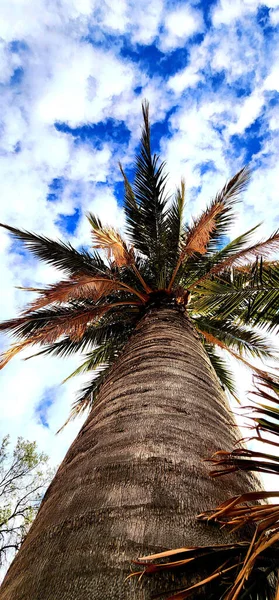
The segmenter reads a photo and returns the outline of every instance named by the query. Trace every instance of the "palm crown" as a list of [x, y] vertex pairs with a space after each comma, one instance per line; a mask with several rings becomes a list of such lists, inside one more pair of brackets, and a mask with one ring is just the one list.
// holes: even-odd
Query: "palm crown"
[[270, 255], [279, 248], [279, 233], [275, 232], [268, 240], [252, 243], [255, 227], [224, 246], [223, 239], [234, 219], [234, 208], [249, 179], [249, 169], [243, 168], [223, 187], [200, 216], [189, 223], [184, 223], [185, 185], [183, 179], [172, 200], [167, 195], [165, 165], [151, 150], [148, 104], [144, 102], [142, 135], [139, 152], [136, 157], [134, 183], [130, 184], [121, 166], [125, 187], [124, 208], [127, 222], [124, 240], [118, 231], [102, 224], [99, 218], [92, 214], [87, 215], [92, 229], [93, 253], [86, 250], [78, 251], [68, 244], [4, 225], [15, 237], [23, 241], [27, 248], [40, 259], [63, 271], [68, 277], [43, 289], [28, 288], [38, 292], [38, 298], [29, 305], [20, 316], [2, 323], [0, 330], [12, 332], [18, 341], [2, 356], [2, 367], [17, 353], [28, 346], [40, 344], [43, 348], [39, 353], [66, 356], [76, 352], [86, 353], [85, 360], [74, 374], [94, 370], [93, 381], [81, 391], [73, 406], [70, 418], [92, 405], [102, 381], [144, 313], [153, 305], [164, 304], [185, 310], [199, 334], [213, 366], [224, 387], [234, 394], [233, 378], [218, 350], [225, 349], [248, 364], [244, 354], [262, 358], [271, 356], [270, 341], [259, 333], [260, 326], [271, 332], [278, 326], [279, 268], [277, 262], [267, 262]]

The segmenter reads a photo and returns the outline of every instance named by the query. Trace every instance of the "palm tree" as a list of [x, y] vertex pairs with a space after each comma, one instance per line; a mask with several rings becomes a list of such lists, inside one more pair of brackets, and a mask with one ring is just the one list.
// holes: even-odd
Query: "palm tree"
[[[42, 345], [41, 354], [67, 356], [75, 352], [86, 353], [85, 360], [76, 372], [94, 371], [92, 380], [80, 393], [74, 404], [69, 419], [88, 409], [87, 419], [67, 454], [44, 498], [38, 515], [4, 581], [1, 591], [1, 600], [49, 600], [150, 599], [159, 582], [146, 578], [139, 587], [134, 578], [129, 578], [131, 559], [171, 547], [222, 544], [239, 539], [238, 535], [198, 522], [195, 515], [212, 508], [229, 498], [255, 489], [255, 481], [248, 472], [228, 476], [225, 482], [209, 478], [205, 458], [221, 449], [229, 451], [240, 436], [222, 387], [235, 394], [233, 378], [220, 354], [223, 349], [248, 364], [248, 356], [264, 358], [271, 356], [270, 342], [259, 331], [259, 327], [275, 328], [278, 322], [279, 272], [277, 264], [266, 261], [279, 246], [279, 232], [256, 244], [251, 239], [256, 227], [224, 246], [224, 235], [234, 219], [234, 207], [248, 180], [249, 172], [243, 167], [220, 191], [201, 215], [189, 224], [184, 225], [185, 185], [183, 180], [172, 201], [167, 195], [165, 165], [151, 152], [148, 107], [146, 102], [143, 106], [143, 125], [140, 149], [136, 158], [134, 183], [130, 184], [121, 166], [125, 186], [126, 240], [114, 229], [104, 226], [96, 216], [89, 214], [94, 252], [78, 251], [68, 244], [3, 225], [36, 256], [63, 271], [67, 276], [60, 282], [38, 290], [38, 296], [19, 317], [1, 324], [1, 330], [12, 332], [18, 340], [2, 358], [2, 367], [21, 350], [33, 345]], [[166, 592], [195, 579], [197, 574], [191, 571], [186, 575], [177, 571], [175, 576], [160, 574], [160, 590]]]

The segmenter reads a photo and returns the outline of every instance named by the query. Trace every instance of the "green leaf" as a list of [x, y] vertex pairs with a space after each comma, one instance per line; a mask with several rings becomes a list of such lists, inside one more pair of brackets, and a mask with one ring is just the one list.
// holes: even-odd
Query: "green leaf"
[[195, 322], [198, 328], [212, 335], [223, 343], [228, 348], [238, 352], [240, 355], [244, 354], [259, 358], [274, 357], [274, 352], [275, 352], [269, 339], [263, 336], [258, 332], [236, 324], [231, 322], [228, 320], [208, 320], [200, 318], [196, 318]]
[[165, 225], [167, 230], [166, 236], [167, 258], [168, 263], [172, 269], [176, 264], [179, 257], [180, 246], [183, 234], [185, 233], [185, 229], [183, 225], [183, 219], [185, 203], [185, 183], [183, 179], [181, 181], [181, 186], [177, 190], [171, 205], [167, 212]]
[[151, 267], [158, 276], [163, 265], [165, 257], [165, 245], [166, 227], [165, 223], [166, 215], [166, 207], [167, 199], [165, 195], [165, 191], [167, 175], [164, 172], [165, 164], [159, 162], [159, 158], [156, 154], [152, 155], [150, 137], [149, 112], [148, 103], [144, 103], [142, 107], [144, 122], [139, 153], [136, 158], [135, 169], [135, 177], [133, 187], [129, 184], [124, 174], [125, 188], [124, 208], [127, 222], [127, 232], [136, 249], [147, 257], [151, 259]]
[[72, 373], [65, 379], [64, 379], [63, 383], [67, 381], [71, 378], [75, 376], [89, 371], [93, 371], [102, 366], [103, 368], [107, 366], [112, 364], [118, 356], [119, 352], [123, 345], [123, 341], [121, 345], [118, 339], [117, 347], [110, 338], [103, 343], [104, 344], [98, 346], [90, 352], [87, 356], [86, 360]]
[[71, 275], [80, 274], [106, 274], [107, 268], [98, 253], [91, 254], [85, 250], [79, 251], [75, 250], [71, 245], [61, 241], [54, 241], [44, 236], [41, 236], [24, 230], [20, 230], [10, 226], [0, 223], [0, 226], [8, 230], [17, 239], [23, 242], [30, 252], [43, 261], [54, 266], [59, 269], [64, 271]]
[[219, 380], [222, 387], [234, 396], [236, 393], [236, 389], [234, 381], [234, 375], [230, 370], [225, 360], [219, 356], [215, 350], [213, 345], [204, 342], [204, 346], [213, 368]]

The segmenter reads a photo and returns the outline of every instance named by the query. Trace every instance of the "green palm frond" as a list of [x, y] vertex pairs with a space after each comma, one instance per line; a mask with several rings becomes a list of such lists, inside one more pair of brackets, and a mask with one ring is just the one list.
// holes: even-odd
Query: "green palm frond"
[[226, 277], [227, 281], [221, 277], [220, 279], [205, 280], [193, 291], [191, 305], [191, 310], [195, 313], [205, 316], [209, 316], [222, 319], [228, 317], [240, 318], [243, 323], [250, 323], [255, 325], [261, 322], [261, 318], [265, 323], [273, 322], [278, 313], [279, 299], [279, 282], [270, 280], [261, 284], [255, 285], [251, 282], [234, 278], [232, 273], [232, 282], [228, 282], [229, 277]]
[[257, 331], [234, 323], [227, 320], [218, 320], [197, 318], [195, 321], [199, 330], [203, 330], [212, 335], [219, 340], [228, 348], [239, 353], [242, 357], [243, 354], [255, 358], [274, 358], [275, 353], [278, 353], [271, 343], [269, 338], [263, 336]]
[[[112, 313], [122, 307], [126, 307], [130, 308], [141, 304], [133, 301], [121, 301], [111, 303], [99, 304], [95, 304], [88, 302], [73, 303], [72, 306], [52, 307], [47, 310], [42, 309], [29, 313], [22, 317], [4, 322], [0, 324], [0, 331], [9, 331], [20, 340], [24, 338], [24, 344], [34, 345], [37, 344], [51, 344], [63, 336], [68, 336], [73, 340], [78, 341], [82, 339], [89, 327], [100, 319], [109, 312]], [[3, 354], [4, 364], [7, 362]]]
[[47, 345], [42, 349], [30, 357], [26, 358], [25, 361], [35, 356], [44, 355], [50, 355], [62, 357], [66, 357], [78, 353], [83, 353], [91, 349], [108, 341], [113, 341], [115, 345], [124, 343], [129, 337], [133, 331], [136, 324], [139, 318], [139, 312], [129, 314], [125, 306], [125, 315], [121, 314], [119, 310], [111, 315], [107, 314], [98, 323], [88, 327], [82, 338], [79, 340], [72, 339], [69, 337], [64, 337], [60, 340]]
[[180, 187], [177, 188], [171, 207], [167, 211], [165, 224], [167, 233], [166, 236], [166, 246], [168, 251], [167, 256], [167, 260], [170, 267], [174, 268], [179, 256], [180, 247], [183, 234], [185, 234], [185, 228], [183, 224], [185, 201], [185, 182], [182, 178]]
[[78, 416], [86, 411], [91, 409], [95, 401], [100, 388], [106, 377], [110, 369], [110, 365], [101, 367], [95, 370], [95, 375], [93, 379], [86, 385], [82, 388], [77, 398], [72, 405], [69, 417], [59, 430], [58, 429], [57, 434], [61, 432], [67, 424]]
[[[223, 249], [219, 254], [219, 260], [209, 270], [196, 284], [201, 282], [204, 279], [210, 275], [216, 275], [222, 273], [228, 268], [236, 266], [241, 266], [248, 261], [252, 261], [259, 256], [267, 259], [270, 255], [279, 250], [279, 232], [276, 230], [268, 239], [254, 244], [240, 250], [234, 253], [228, 252], [228, 246]], [[233, 243], [231, 241], [230, 247]], [[249, 235], [251, 232], [247, 232]], [[225, 256], [226, 252], [228, 256]]]
[[230, 370], [225, 359], [219, 356], [216, 351], [214, 345], [204, 342], [204, 346], [212, 366], [221, 385], [223, 389], [231, 394], [235, 397], [237, 393], [233, 374]]
[[99, 366], [105, 367], [112, 364], [117, 356], [118, 356], [121, 345], [118, 342], [118, 346], [117, 351], [114, 344], [111, 340], [107, 341], [93, 349], [87, 356], [85, 361], [67, 377], [63, 382], [67, 381], [71, 378], [77, 375], [83, 374], [89, 371], [95, 371]]
[[23, 242], [26, 247], [34, 255], [48, 264], [55, 266], [56, 268], [64, 271], [70, 275], [83, 274], [93, 275], [97, 274], [106, 275], [107, 268], [99, 254], [94, 252], [92, 254], [84, 250], [78, 251], [72, 247], [70, 243], [59, 241], [50, 240], [49, 238], [12, 227], [1, 223], [0, 226], [6, 229], [17, 239]]
[[[256, 262], [252, 270], [252, 284], [256, 286], [260, 289], [260, 287], [267, 290], [266, 294], [255, 296], [248, 305], [246, 310], [242, 317], [245, 321], [250, 322], [254, 325], [266, 328], [269, 331], [273, 331], [277, 329], [279, 324], [279, 263], [263, 263], [263, 261], [256, 261]], [[246, 273], [242, 277], [248, 279], [247, 285], [249, 285], [249, 273], [246, 269]]]
[[128, 185], [127, 178], [125, 178], [125, 194], [124, 207], [127, 223], [127, 232], [134, 247], [151, 260], [153, 268], [158, 275], [164, 263], [165, 255], [165, 243], [166, 227], [165, 223], [166, 215], [166, 207], [167, 199], [165, 195], [165, 191], [167, 175], [164, 173], [165, 163], [159, 163], [159, 158], [155, 153], [152, 157], [151, 149], [149, 115], [149, 108], [148, 103], [143, 103], [143, 128], [139, 154], [136, 156], [134, 186]]

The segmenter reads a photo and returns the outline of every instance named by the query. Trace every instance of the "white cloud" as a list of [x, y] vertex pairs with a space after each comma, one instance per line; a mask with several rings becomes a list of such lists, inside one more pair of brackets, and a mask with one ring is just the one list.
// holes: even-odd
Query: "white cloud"
[[44, 86], [36, 102], [35, 115], [38, 119], [46, 123], [52, 123], [56, 121], [67, 121], [71, 127], [77, 126], [82, 122], [88, 122], [95, 123], [101, 120], [113, 112], [113, 105], [119, 102], [121, 94], [131, 94], [134, 83], [134, 72], [130, 65], [121, 62], [110, 53], [95, 49], [88, 43], [71, 44], [67, 43], [59, 53], [59, 60], [55, 62], [53, 56], [51, 65], [52, 73], [51, 81], [44, 79]]
[[132, 39], [133, 43], [144, 44], [151, 44], [157, 36], [161, 22], [164, 4], [162, 0], [153, 0], [151, 3], [150, 0], [140, 0], [142, 1], [137, 3], [131, 2], [130, 7], [130, 22], [133, 26], [129, 25], [132, 31]]
[[236, 121], [235, 123], [231, 123], [228, 128], [228, 133], [231, 135], [243, 133], [247, 127], [249, 127], [259, 116], [264, 105], [265, 101], [263, 94], [261, 90], [257, 90], [252, 94], [248, 97], [243, 100], [243, 103], [239, 103], [235, 110]]
[[267, 90], [274, 90], [279, 91], [279, 65], [271, 65], [271, 70], [266, 79], [264, 83], [264, 88]]
[[279, 22], [279, 9], [275, 9], [270, 11], [270, 20], [273, 26], [277, 26]]
[[260, 4], [259, 0], [235, 0], [232, 2], [229, 0], [219, 0], [218, 4], [213, 8], [212, 15], [212, 21], [214, 26], [216, 27], [221, 24], [231, 24], [233, 20], [240, 18], [246, 14], [255, 12]]
[[182, 72], [178, 73], [169, 79], [168, 83], [168, 87], [178, 94], [187, 88], [195, 87], [197, 83], [201, 80], [202, 76], [194, 66], [186, 67]]
[[203, 31], [203, 20], [201, 12], [188, 6], [181, 7], [183, 8], [178, 8], [166, 15], [164, 25], [164, 31], [160, 38], [160, 47], [162, 51], [169, 51], [175, 48], [183, 46], [189, 37], [190, 38], [195, 33]]
[[129, 22], [128, 12], [128, 8], [127, 4], [125, 0], [119, 0], [116, 2], [105, 2], [103, 9], [103, 24], [110, 29], [118, 31], [120, 34], [125, 32]]

